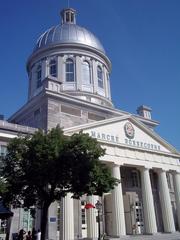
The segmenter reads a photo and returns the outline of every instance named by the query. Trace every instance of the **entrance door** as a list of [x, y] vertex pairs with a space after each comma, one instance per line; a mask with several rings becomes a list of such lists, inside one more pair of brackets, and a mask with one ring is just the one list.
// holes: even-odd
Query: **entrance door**
[[144, 224], [143, 211], [142, 202], [138, 199], [140, 199], [137, 193], [133, 192], [128, 192], [123, 196], [124, 198], [124, 207], [125, 213], [126, 229], [126, 233], [129, 234], [142, 234], [144, 230]]
[[133, 233], [136, 234], [143, 234], [144, 228], [143, 214], [143, 210], [142, 203], [141, 201], [135, 201], [134, 206], [135, 222], [134, 226], [133, 227]]

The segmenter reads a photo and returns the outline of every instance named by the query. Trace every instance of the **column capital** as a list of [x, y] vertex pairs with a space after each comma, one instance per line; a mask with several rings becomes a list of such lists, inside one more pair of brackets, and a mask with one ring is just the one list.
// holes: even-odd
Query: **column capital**
[[138, 170], [142, 172], [143, 171], [148, 170], [148, 171], [152, 169], [152, 167], [146, 166], [140, 166], [136, 167]]
[[122, 165], [114, 163], [111, 163], [111, 167], [119, 167], [119, 169]]
[[162, 168], [157, 168], [153, 170], [157, 173], [160, 173], [165, 172], [165, 173], [169, 171], [168, 169]]
[[180, 170], [171, 170], [172, 174], [178, 174], [179, 175], [180, 174]]
[[111, 168], [112, 176], [120, 180], [121, 178], [120, 170], [120, 166], [115, 164], [113, 164]]

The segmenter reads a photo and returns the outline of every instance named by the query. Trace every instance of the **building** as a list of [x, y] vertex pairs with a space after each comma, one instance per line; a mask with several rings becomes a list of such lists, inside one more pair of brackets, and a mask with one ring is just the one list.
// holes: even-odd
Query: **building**
[[[37, 128], [50, 129], [58, 124], [63, 127], [66, 134], [70, 135], [81, 130], [88, 133], [99, 141], [106, 150], [106, 154], [102, 159], [112, 170], [113, 176], [119, 179], [120, 183], [111, 193], [107, 194], [100, 200], [103, 204], [103, 221], [100, 225], [109, 236], [119, 236], [129, 234], [154, 234], [158, 232], [172, 233], [180, 230], [180, 153], [172, 146], [160, 137], [154, 130], [158, 123], [151, 118], [151, 108], [143, 105], [138, 107], [136, 115], [116, 109], [111, 101], [110, 80], [111, 64], [100, 41], [90, 32], [76, 24], [76, 13], [74, 9], [68, 8], [61, 12], [62, 23], [49, 29], [39, 37], [33, 52], [27, 62], [27, 68], [29, 79], [28, 102], [9, 118], [8, 122], [0, 120], [0, 136], [1, 154], [5, 154], [7, 141], [19, 134], [33, 133]], [[54, 239], [69, 240], [82, 238], [96, 239], [98, 235], [97, 211], [93, 209], [85, 210], [84, 206], [87, 201], [94, 204], [99, 200], [97, 196], [84, 197], [81, 201], [71, 199], [70, 193], [64, 199], [51, 205], [49, 210], [48, 233], [48, 239]], [[24, 212], [23, 209], [14, 209], [14, 215], [12, 222], [11, 233], [17, 232], [22, 227], [28, 229], [32, 227], [31, 219], [28, 212]], [[34, 226], [39, 227], [38, 213]]]

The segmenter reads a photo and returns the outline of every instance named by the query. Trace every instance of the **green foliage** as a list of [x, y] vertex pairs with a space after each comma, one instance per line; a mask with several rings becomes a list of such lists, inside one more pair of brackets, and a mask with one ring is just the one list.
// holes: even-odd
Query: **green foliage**
[[97, 140], [92, 138], [87, 134], [80, 132], [80, 133], [72, 135], [68, 143], [68, 151], [66, 151], [65, 159], [71, 159], [71, 169], [72, 173], [71, 180], [71, 193], [74, 193], [74, 198], [78, 198], [84, 194], [91, 195], [93, 194], [101, 196], [103, 193], [108, 192], [117, 184], [117, 180], [112, 177], [109, 168], [99, 161], [99, 158], [105, 154], [105, 150], [101, 147]]
[[6, 157], [4, 160], [4, 176], [8, 184], [7, 191], [4, 197], [5, 201], [11, 203], [16, 207], [22, 206], [28, 208], [34, 205], [42, 206], [46, 198], [46, 202], [52, 202], [56, 199], [61, 197], [65, 195], [64, 187], [66, 189], [68, 182], [62, 178], [62, 172], [64, 168], [64, 162], [59, 160], [59, 153], [61, 153], [64, 148], [66, 138], [60, 128], [55, 128], [57, 129], [53, 129], [47, 134], [42, 131], [36, 132], [32, 137], [28, 136], [24, 138], [21, 137], [13, 139], [8, 146], [8, 152]]
[[0, 198], [1, 200], [1, 196], [6, 192], [6, 185], [7, 187], [6, 181], [2, 178], [4, 177], [0, 177]]
[[[47, 217], [47, 211], [50, 204], [56, 200], [58, 200], [65, 196], [68, 192], [72, 193], [74, 198], [78, 198], [84, 194], [92, 195], [93, 194], [100, 195], [111, 190], [117, 183], [117, 179], [112, 178], [109, 169], [98, 159], [105, 154], [105, 150], [100, 145], [97, 140], [92, 138], [87, 134], [81, 132], [70, 137], [65, 136], [60, 128], [57, 127], [46, 133], [40, 130], [36, 132], [33, 136], [20, 137], [12, 139], [9, 144], [7, 150], [7, 154], [3, 161], [3, 177], [6, 181], [6, 188], [2, 193], [5, 204], [11, 204], [15, 207], [19, 207], [30, 208], [34, 206], [38, 206], [42, 208], [42, 221], [41, 225], [45, 228]], [[45, 230], [43, 230], [43, 239], [45, 236]]]
[[37, 132], [32, 136], [21, 137], [11, 140], [8, 146], [8, 153], [4, 160], [4, 177], [7, 182], [7, 190], [4, 196], [5, 202], [13, 204], [16, 207], [22, 206], [28, 208], [34, 205], [42, 206], [45, 200], [50, 203], [66, 195], [67, 191], [73, 193], [75, 198], [78, 198], [84, 194], [95, 194], [100, 195], [111, 190], [116, 183], [116, 179], [112, 178], [109, 169], [99, 161], [99, 158], [105, 154], [105, 150], [100, 145], [97, 140], [92, 138], [87, 134], [81, 132], [70, 137], [65, 136], [60, 128], [56, 127], [47, 133], [40, 131]]

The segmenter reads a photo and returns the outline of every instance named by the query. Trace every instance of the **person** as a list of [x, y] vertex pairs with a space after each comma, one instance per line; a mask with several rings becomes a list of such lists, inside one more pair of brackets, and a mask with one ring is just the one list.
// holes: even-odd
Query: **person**
[[34, 227], [32, 230], [32, 240], [36, 240], [37, 231], [36, 231]]
[[27, 233], [23, 230], [25, 229], [21, 229], [19, 232], [18, 236], [18, 240], [24, 240], [24, 235]]
[[32, 238], [31, 231], [28, 231], [28, 233], [26, 237], [26, 240], [32, 240]]
[[41, 232], [39, 228], [36, 235], [36, 240], [41, 240]]

